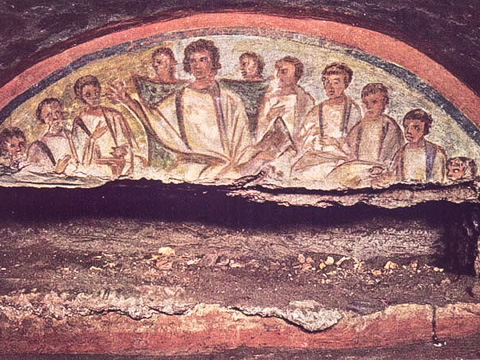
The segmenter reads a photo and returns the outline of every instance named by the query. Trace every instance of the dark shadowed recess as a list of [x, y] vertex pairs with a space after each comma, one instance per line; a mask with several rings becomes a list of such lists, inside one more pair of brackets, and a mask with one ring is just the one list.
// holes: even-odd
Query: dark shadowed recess
[[134, 181], [125, 180], [113, 182], [100, 187], [90, 189], [34, 188], [0, 188], [0, 226], [13, 222], [35, 227], [43, 223], [60, 222], [67, 222], [71, 219], [85, 218], [104, 219], [122, 217], [132, 219], [174, 222], [198, 222], [211, 225], [225, 226], [237, 229], [248, 228], [267, 229], [292, 226], [347, 227], [354, 224], [367, 223], [376, 219], [389, 219], [402, 224], [414, 219], [426, 222], [433, 229], [443, 229], [443, 235], [439, 241], [440, 248], [445, 250], [437, 260], [437, 264], [457, 273], [474, 274], [474, 261], [478, 253], [477, 240], [480, 233], [480, 212], [476, 204], [454, 204], [444, 201], [428, 202], [407, 208], [387, 209], [361, 204], [349, 207], [333, 207], [324, 209], [311, 207], [285, 206], [274, 203], [261, 203], [251, 202], [243, 198], [227, 196], [228, 188], [194, 185], [168, 185], [153, 181], [142, 180]]
[[231, 11], [240, 11], [300, 18], [312, 18], [330, 20], [371, 29], [397, 38], [418, 49], [442, 65], [478, 93], [480, 93], [480, 9], [477, 0], [458, 0], [408, 0], [402, 1], [380, 0], [374, 1], [362, 0], [193, 0], [175, 1], [138, 0], [133, 3], [129, 0], [3, 0], [0, 4], [0, 87], [22, 71], [43, 59], [84, 41], [122, 29], [164, 19], [171, 19], [202, 12]]

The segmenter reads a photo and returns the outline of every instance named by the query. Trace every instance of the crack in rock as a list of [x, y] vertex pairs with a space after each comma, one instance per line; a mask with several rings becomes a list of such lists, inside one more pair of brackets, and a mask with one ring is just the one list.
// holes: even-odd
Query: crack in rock
[[242, 306], [232, 307], [234, 309], [240, 311], [246, 315], [281, 318], [300, 327], [305, 330], [311, 332], [323, 331], [337, 324], [342, 317], [341, 312], [336, 309], [326, 309], [317, 302], [313, 300], [305, 300], [303, 301], [292, 301], [285, 308], [271, 307], [261, 307], [257, 306], [253, 307], [249, 306], [243, 307]]

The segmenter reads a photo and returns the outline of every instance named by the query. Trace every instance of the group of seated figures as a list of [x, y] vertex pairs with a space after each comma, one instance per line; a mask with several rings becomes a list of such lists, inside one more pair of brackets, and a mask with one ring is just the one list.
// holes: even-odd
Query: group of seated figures
[[248, 51], [239, 57], [242, 79], [217, 79], [216, 74], [221, 67], [219, 50], [211, 40], [200, 39], [189, 44], [184, 51], [183, 70], [193, 76], [193, 81], [179, 80], [176, 74], [177, 61], [170, 48], [157, 48], [151, 56], [155, 77], [133, 76], [136, 94], [129, 94], [125, 80], [109, 84], [105, 96], [114, 104], [122, 104], [143, 126], [147, 141], [148, 153], [147, 157], [134, 154], [137, 141], [129, 124], [121, 112], [101, 104], [101, 85], [95, 76], [89, 75], [77, 79], [73, 88], [74, 95], [84, 106], [67, 126], [61, 100], [47, 97], [37, 105], [36, 119], [48, 128], [42, 137], [28, 145], [24, 133], [18, 128], [5, 128], [0, 134], [1, 169], [3, 174], [25, 171], [47, 174], [92, 175], [116, 177], [134, 174], [140, 168], [158, 169], [181, 176], [188, 181], [227, 179], [259, 179], [328, 181], [348, 187], [356, 187], [388, 184], [394, 182], [444, 183], [447, 179], [453, 181], [472, 179], [476, 176], [476, 166], [473, 160], [465, 157], [447, 158], [444, 148], [425, 139], [433, 123], [432, 117], [422, 109], [412, 109], [403, 118], [403, 129], [385, 112], [389, 99], [388, 89], [381, 83], [368, 83], [361, 91], [363, 110], [345, 92], [352, 80], [353, 72], [345, 63], [333, 63], [325, 67], [321, 78], [327, 99], [316, 105], [314, 98], [298, 84], [304, 73], [304, 65], [297, 57], [287, 56], [275, 62], [275, 78], [263, 78], [264, 61], [258, 54]]

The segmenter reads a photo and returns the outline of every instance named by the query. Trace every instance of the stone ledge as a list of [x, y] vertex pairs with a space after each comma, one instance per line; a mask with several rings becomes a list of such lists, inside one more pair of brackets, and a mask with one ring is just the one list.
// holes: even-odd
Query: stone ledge
[[156, 313], [147, 318], [133, 319], [127, 315], [114, 312], [87, 315], [71, 314], [60, 319], [38, 316], [33, 309], [19, 309], [2, 307], [0, 341], [4, 354], [69, 354], [73, 353], [151, 355], [185, 355], [215, 352], [242, 347], [255, 348], [299, 349], [345, 349], [379, 347], [386, 347], [432, 341], [432, 323], [435, 316], [437, 338], [458, 338], [480, 333], [480, 304], [457, 303], [434, 309], [430, 305], [402, 304], [388, 307], [384, 310], [363, 316], [350, 312], [342, 312], [342, 319], [328, 330], [316, 332], [305, 332], [300, 328], [277, 318], [254, 316], [213, 304], [198, 304], [182, 315], [168, 315]]

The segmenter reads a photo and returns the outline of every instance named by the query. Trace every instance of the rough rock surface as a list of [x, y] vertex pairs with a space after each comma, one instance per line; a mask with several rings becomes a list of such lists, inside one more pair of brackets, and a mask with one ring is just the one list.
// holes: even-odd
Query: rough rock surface
[[243, 307], [237, 308], [247, 315], [258, 315], [264, 317], [276, 317], [284, 319], [303, 328], [305, 330], [313, 332], [327, 329], [335, 325], [342, 317], [341, 313], [335, 309], [326, 309], [317, 302], [313, 300], [305, 300], [301, 301], [291, 301], [286, 308], [268, 307]]
[[[480, 325], [478, 279], [455, 271], [444, 258], [458, 248], [461, 255], [472, 251], [471, 244], [478, 242], [477, 206], [443, 201], [423, 203], [410, 208], [392, 210], [361, 205], [324, 209], [252, 203], [240, 197], [228, 198], [198, 191], [182, 194], [135, 190], [136, 197], [122, 195], [122, 191], [108, 188], [88, 190], [88, 202], [80, 196], [73, 201], [70, 192], [38, 191], [26, 201], [8, 203], [8, 192], [1, 212], [0, 235], [0, 343], [4, 352], [21, 356], [27, 352], [39, 354], [79, 353], [94, 354], [127, 354], [189, 357], [249, 349], [250, 354], [274, 348], [289, 354], [302, 351], [315, 360], [323, 350], [345, 351], [356, 348], [387, 347], [423, 342], [442, 347], [445, 340], [456, 342], [461, 335], [476, 339]], [[104, 191], [99, 201], [91, 195]], [[47, 202], [52, 193], [56, 194], [55, 202]], [[469, 246], [459, 248], [469, 238]], [[15, 191], [20, 200], [23, 192]]]

